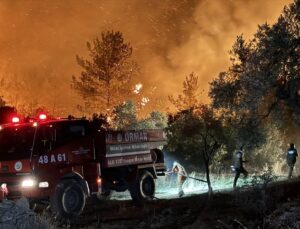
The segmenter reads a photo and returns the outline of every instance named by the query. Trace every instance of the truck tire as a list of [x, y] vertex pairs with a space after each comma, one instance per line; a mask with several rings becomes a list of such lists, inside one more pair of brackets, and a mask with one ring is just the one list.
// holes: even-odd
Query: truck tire
[[132, 182], [129, 186], [129, 191], [133, 201], [137, 204], [142, 204], [154, 198], [155, 190], [155, 182], [153, 176], [149, 171], [145, 170], [143, 172], [139, 173], [136, 180]]
[[69, 219], [73, 219], [81, 214], [84, 208], [86, 201], [86, 196], [83, 188], [78, 181], [71, 179], [69, 180], [64, 180], [60, 183], [58, 184], [56, 188], [55, 193], [51, 198], [51, 210], [52, 210], [54, 214], [56, 219], [60, 220]]

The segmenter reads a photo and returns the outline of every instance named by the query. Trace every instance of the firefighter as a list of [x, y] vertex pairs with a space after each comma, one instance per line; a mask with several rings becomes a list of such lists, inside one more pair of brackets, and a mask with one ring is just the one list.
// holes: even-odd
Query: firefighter
[[241, 173], [243, 173], [245, 179], [248, 175], [248, 173], [243, 166], [243, 162], [244, 163], [248, 161], [243, 160], [243, 146], [241, 146], [240, 149], [235, 152], [234, 159], [234, 166], [235, 176], [233, 186], [234, 189], [236, 186], [237, 181]]
[[295, 163], [296, 163], [296, 157], [298, 156], [297, 151], [295, 147], [294, 143], [290, 143], [290, 146], [288, 150], [287, 151], [287, 163], [289, 167], [288, 178], [289, 180], [292, 176], [292, 175]]
[[167, 172], [165, 174], [165, 178], [164, 182], [166, 183], [168, 187], [172, 187], [174, 182], [173, 175], [176, 175], [172, 172], [172, 168], [169, 167], [167, 170]]
[[176, 174], [177, 176], [177, 181], [179, 188], [178, 196], [181, 197], [184, 195], [184, 192], [182, 187], [184, 183], [187, 178], [187, 174], [185, 168], [177, 162], [174, 162], [173, 165], [171, 172]]

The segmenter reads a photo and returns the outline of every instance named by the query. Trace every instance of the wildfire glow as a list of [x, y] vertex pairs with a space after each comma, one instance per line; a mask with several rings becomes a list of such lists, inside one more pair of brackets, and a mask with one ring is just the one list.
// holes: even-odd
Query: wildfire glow
[[[270, 24], [275, 23], [284, 6], [294, 1], [292, 0], [263, 0], [240, 1], [217, 0], [213, 1], [191, 0], [173, 0], [151, 1], [127, 0], [101, 1], [65, 1], [57, 0], [29, 1], [0, 0], [0, 42], [1, 46], [0, 59], [1, 63], [0, 72], [0, 94], [8, 105], [16, 106], [16, 110], [22, 110], [27, 114], [39, 107], [44, 107], [52, 111], [53, 116], [67, 117], [71, 113], [76, 116], [88, 115], [88, 111], [79, 111], [76, 107], [83, 102], [70, 85], [71, 75], [80, 76], [82, 69], [74, 58], [77, 54], [90, 61], [85, 43], [97, 37], [101, 38], [101, 33], [112, 29], [123, 33], [125, 43], [130, 43], [133, 50], [132, 60], [136, 61], [140, 72], [136, 74], [132, 69], [127, 69], [136, 85], [132, 85], [130, 89], [133, 94], [140, 96], [145, 89], [153, 94], [150, 100], [161, 101], [162, 105], [153, 102], [153, 109], [165, 109], [169, 106], [168, 96], [176, 95], [182, 91], [182, 84], [187, 74], [194, 72], [200, 76], [201, 90], [206, 90], [201, 95], [201, 101], [210, 102], [206, 95], [209, 89], [209, 82], [221, 72], [226, 70], [230, 64], [228, 52], [231, 48], [238, 34], [243, 34], [246, 40], [250, 39], [257, 29], [257, 25], [266, 22]], [[155, 92], [148, 90], [152, 85], [160, 85]], [[21, 37], [23, 42], [18, 42]]]
[[150, 99], [146, 97], [143, 97], [141, 101], [141, 105], [144, 106], [150, 101]]
[[139, 94], [141, 89], [143, 86], [140, 82], [139, 84], [136, 84], [135, 87], [134, 92], [135, 94]]

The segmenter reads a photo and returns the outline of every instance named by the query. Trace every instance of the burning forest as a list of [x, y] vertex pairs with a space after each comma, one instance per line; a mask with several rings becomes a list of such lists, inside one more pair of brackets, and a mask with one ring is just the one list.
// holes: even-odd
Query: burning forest
[[0, 192], [0, 228], [268, 228], [299, 228], [300, 178], [298, 153], [300, 126], [300, 0], [235, 1], [217, 0], [212, 2], [207, 0], [119, 1], [68, 0], [64, 1], [14, 1], [2, 0], [0, 4], [1, 49], [0, 54]]

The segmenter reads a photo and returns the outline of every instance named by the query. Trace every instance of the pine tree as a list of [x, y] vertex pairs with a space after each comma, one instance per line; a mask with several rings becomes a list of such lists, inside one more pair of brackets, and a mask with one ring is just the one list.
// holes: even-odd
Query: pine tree
[[129, 43], [125, 43], [121, 32], [107, 31], [109, 32], [102, 33], [101, 38], [96, 37], [91, 43], [87, 41], [87, 47], [89, 52], [90, 58], [89, 60], [82, 57], [77, 56], [77, 63], [83, 70], [79, 77], [72, 76], [72, 86], [82, 97], [85, 103], [85, 109], [89, 108], [93, 114], [93, 112], [100, 112], [106, 114], [110, 113], [113, 107], [119, 104], [128, 98], [131, 94], [133, 90], [131, 83], [132, 82], [132, 78], [137, 72], [137, 66], [135, 62], [131, 60], [132, 54], [132, 48]]

